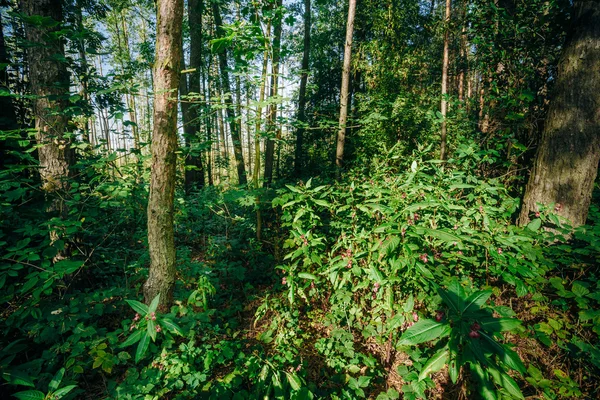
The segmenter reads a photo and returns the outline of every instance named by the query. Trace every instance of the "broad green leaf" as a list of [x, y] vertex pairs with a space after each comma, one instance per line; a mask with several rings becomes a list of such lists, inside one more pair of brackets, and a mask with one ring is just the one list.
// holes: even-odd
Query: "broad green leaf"
[[432, 229], [420, 227], [416, 228], [416, 232], [420, 234], [425, 234], [449, 243], [460, 242], [463, 240], [458, 236], [445, 230], [436, 229]]
[[21, 290], [21, 293], [25, 293], [29, 291], [31, 289], [38, 283], [39, 279], [39, 275], [35, 275], [24, 284]]
[[486, 291], [481, 291], [474, 293], [465, 301], [463, 310], [463, 314], [467, 314], [470, 312], [474, 312], [478, 310], [489, 298], [493, 294], [492, 290], [484, 290]]
[[153, 342], [156, 340], [156, 322], [151, 319], [150, 318], [147, 322], [147, 332]]
[[527, 226], [528, 229], [535, 232], [539, 230], [542, 222], [540, 218], [535, 218], [537, 219], [532, 220]]
[[55, 396], [59, 399], [63, 397], [77, 387], [77, 385], [69, 385], [57, 390], [52, 394]]
[[158, 307], [160, 300], [160, 293], [156, 295], [156, 296], [152, 301], [148, 309], [148, 312], [151, 313], [155, 313]]
[[514, 351], [499, 343], [491, 337], [484, 332], [480, 332], [481, 337], [488, 342], [494, 352], [503, 363], [510, 368], [522, 374], [526, 373], [526, 369], [523, 363], [518, 354]]
[[32, 380], [30, 376], [22, 371], [14, 370], [9, 372], [3, 372], [2, 374], [5, 380], [12, 385], [19, 385], [31, 387], [36, 387]]
[[165, 328], [172, 333], [176, 334], [180, 336], [183, 336], [184, 334], [181, 328], [175, 323], [170, 319], [166, 318], [162, 318], [161, 320], [160, 318], [160, 323], [163, 328]]
[[134, 300], [125, 300], [133, 309], [143, 317], [146, 316], [149, 312], [149, 307], [144, 304], [138, 301]]
[[299, 279], [300, 278], [312, 280], [316, 280], [318, 278], [314, 275], [309, 273], [303, 272], [302, 272], [298, 274]]
[[448, 348], [443, 348], [428, 360], [422, 369], [419, 375], [419, 380], [423, 380], [431, 374], [436, 372], [442, 369], [446, 363], [448, 359]]
[[521, 326], [521, 321], [517, 319], [511, 318], [485, 318], [478, 321], [483, 330], [490, 332], [494, 332], [511, 331], [517, 327]]
[[144, 331], [144, 332], [140, 340], [136, 351], [135, 362], [138, 363], [144, 356], [149, 346], [150, 338], [147, 331]]
[[65, 372], [65, 368], [60, 368], [50, 382], [48, 386], [49, 391], [53, 392], [58, 389], [59, 386], [63, 378]]
[[121, 348], [127, 347], [136, 343], [140, 340], [142, 336], [145, 331], [138, 329], [125, 340], [120, 346]]
[[36, 390], [27, 390], [29, 391], [25, 391], [14, 393], [13, 396], [16, 397], [21, 400], [43, 400], [45, 399], [45, 395], [41, 392]]
[[474, 378], [478, 381], [479, 385], [478, 384], [479, 393], [484, 400], [497, 400], [496, 392], [493, 387], [487, 375], [480, 365], [479, 363], [470, 363], [471, 369], [473, 373]]
[[404, 332], [397, 345], [414, 345], [433, 340], [448, 335], [450, 331], [450, 327], [447, 323], [442, 323], [429, 319], [422, 319], [416, 323]]
[[285, 372], [287, 377], [287, 379], [290, 385], [293, 390], [300, 390], [302, 386], [302, 383], [299, 377], [295, 373], [291, 373]]

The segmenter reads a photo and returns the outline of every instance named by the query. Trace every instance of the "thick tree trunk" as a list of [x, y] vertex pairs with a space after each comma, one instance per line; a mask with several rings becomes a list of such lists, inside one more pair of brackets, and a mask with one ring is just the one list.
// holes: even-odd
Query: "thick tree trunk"
[[448, 106], [447, 97], [449, 56], [449, 37], [451, 10], [451, 0], [446, 0], [444, 36], [443, 59], [442, 67], [441, 102], [441, 112], [442, 118], [440, 144], [440, 160], [446, 160], [447, 156], [447, 123], [446, 119]]
[[[245, 185], [247, 180], [241, 142], [240, 125], [236, 117], [231, 94], [231, 88], [228, 70], [227, 55], [226, 49], [223, 49], [218, 55], [221, 74], [222, 88], [223, 92], [228, 94], [225, 97], [226, 109], [230, 127], [233, 144], [239, 184]], [[225, 33], [223, 29], [223, 25], [220, 13], [219, 5], [216, 1], [212, 3], [213, 16], [215, 23], [218, 37], [222, 37]]]
[[336, 165], [339, 171], [343, 165], [343, 159], [344, 153], [346, 125], [348, 112], [349, 86], [351, 65], [352, 45], [353, 32], [354, 28], [354, 21], [356, 9], [356, 0], [349, 0], [349, 4], [347, 21], [346, 34], [344, 57], [342, 76], [342, 81], [340, 93], [340, 108], [339, 125], [337, 138], [336, 159]]
[[305, 130], [306, 118], [306, 93], [308, 77], [310, 50], [311, 12], [311, 0], [304, 0], [304, 44], [300, 85], [299, 91], [298, 112], [298, 118], [299, 126], [296, 132], [296, 141], [295, 154], [294, 171], [296, 176], [300, 176], [303, 162], [303, 138]]
[[[273, 45], [272, 49], [273, 55], [271, 70], [271, 77], [270, 98], [278, 96], [278, 87], [280, 56], [281, 45], [282, 23], [282, 13], [280, 9], [282, 6], [282, 0], [278, 0], [276, 5], [277, 9], [277, 15], [275, 19], [274, 30]], [[268, 186], [271, 184], [273, 176], [274, 154], [274, 147], [275, 141], [271, 138], [276, 128], [277, 103], [273, 103], [269, 107], [267, 115], [267, 125], [268, 137], [266, 142], [264, 175], [265, 185]]]
[[[67, 71], [66, 64], [59, 60], [64, 57], [64, 44], [62, 40], [55, 37], [55, 32], [61, 29], [60, 25], [44, 24], [42, 26], [26, 25], [26, 39], [34, 45], [27, 48], [27, 57], [29, 64], [29, 79], [32, 94], [36, 96], [33, 102], [33, 114], [35, 118], [36, 139], [39, 146], [38, 151], [43, 189], [48, 194], [67, 190], [69, 185], [66, 179], [70, 174], [70, 168], [74, 161], [74, 152], [71, 148], [71, 139], [65, 135], [68, 119], [64, 112], [68, 102], [69, 84], [69, 75]], [[59, 23], [63, 20], [61, 0], [22, 0], [22, 11], [27, 16], [38, 16], [50, 18]], [[58, 196], [53, 196], [49, 211], [57, 211], [64, 213], [64, 207]]]
[[177, 103], [176, 99], [180, 76], [183, 0], [158, 0], [157, 11], [156, 57], [154, 75], [154, 127], [152, 141], [152, 164], [150, 190], [148, 206], [148, 241], [151, 264], [148, 279], [144, 285], [145, 302], [150, 302], [157, 294], [161, 296], [159, 309], [164, 312], [168, 310], [172, 302], [175, 279], [175, 249], [173, 220], [177, 151]]
[[523, 225], [529, 222], [531, 214], [538, 211], [538, 203], [545, 205], [555, 204], [555, 211], [560, 215], [570, 220], [574, 227], [586, 222], [600, 157], [600, 80], [597, 75], [600, 70], [600, 3], [596, 0], [574, 1], [572, 29], [565, 45], [558, 69], [558, 75], [554, 95], [524, 197], [519, 223]]

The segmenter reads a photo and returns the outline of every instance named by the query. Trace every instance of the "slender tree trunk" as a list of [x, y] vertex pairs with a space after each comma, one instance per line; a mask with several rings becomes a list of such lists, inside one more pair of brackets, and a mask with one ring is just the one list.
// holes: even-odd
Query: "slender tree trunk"
[[441, 98], [441, 113], [442, 117], [440, 147], [440, 160], [446, 160], [447, 156], [447, 122], [446, 120], [448, 103], [447, 102], [447, 96], [449, 56], [449, 38], [451, 11], [451, 0], [446, 0], [445, 17], [444, 42], [442, 71]]
[[339, 126], [337, 138], [336, 159], [336, 165], [339, 172], [343, 165], [343, 161], [345, 141], [345, 135], [348, 110], [349, 86], [351, 65], [352, 41], [354, 26], [354, 21], [356, 9], [356, 0], [349, 0], [349, 5], [347, 21], [345, 47], [341, 86]]
[[[71, 140], [65, 135], [68, 119], [64, 112], [68, 101], [69, 85], [69, 75], [65, 63], [58, 60], [65, 57], [63, 40], [54, 37], [55, 32], [62, 28], [58, 25], [45, 24], [40, 26], [26, 25], [26, 39], [34, 45], [27, 48], [27, 57], [29, 64], [29, 79], [32, 94], [36, 96], [33, 102], [33, 114], [35, 119], [36, 139], [39, 145], [38, 152], [43, 190], [52, 197], [49, 211], [58, 211], [64, 215], [65, 209], [58, 196], [52, 196], [55, 192], [68, 190], [69, 185], [66, 179], [70, 174], [70, 169], [74, 161], [75, 156], [71, 146]], [[37, 16], [50, 18], [59, 23], [63, 22], [61, 0], [22, 0], [22, 11], [27, 16]]]
[[[8, 96], [0, 96], [0, 109], [3, 111], [0, 115], [0, 131], [6, 131], [18, 128], [17, 127], [17, 120], [12, 98]], [[4, 38], [2, 20], [2, 16], [0, 12], [0, 89], [7, 92], [10, 92], [9, 78], [7, 67], [10, 61], [6, 48]], [[4, 167], [4, 163], [7, 157], [4, 141], [0, 141], [0, 170]]]
[[310, 51], [311, 29], [311, 0], [304, 0], [304, 43], [300, 84], [298, 106], [298, 119], [299, 125], [296, 132], [296, 141], [295, 152], [294, 171], [296, 176], [300, 176], [303, 163], [303, 142], [306, 120], [306, 92], [308, 79]]
[[156, 61], [154, 75], [154, 128], [152, 142], [152, 164], [150, 190], [148, 206], [148, 239], [150, 258], [149, 278], [144, 285], [144, 295], [147, 303], [160, 294], [160, 311], [164, 312], [168, 310], [172, 302], [175, 279], [175, 249], [173, 220], [177, 151], [177, 102], [171, 99], [177, 97], [180, 75], [183, 8], [183, 0], [158, 0], [157, 9]]
[[559, 64], [557, 82], [542, 136], [525, 194], [519, 221], [521, 225], [528, 223], [532, 213], [539, 211], [538, 204], [546, 205], [555, 204], [555, 212], [569, 220], [574, 227], [586, 223], [600, 157], [600, 80], [597, 75], [600, 70], [600, 6], [597, 0], [574, 1], [572, 17], [572, 27]]
[[[203, 0], [188, 0], [188, 12], [190, 35], [190, 62], [189, 67], [192, 71], [189, 75], [189, 80], [187, 86], [187, 94], [193, 93], [197, 96], [200, 92], [200, 83], [202, 62], [202, 26]], [[205, 184], [203, 163], [202, 162], [202, 154], [196, 154], [193, 152], [186, 157], [185, 186], [188, 191], [193, 187], [203, 187]], [[187, 104], [186, 110], [187, 114], [187, 119], [184, 126], [187, 126], [187, 130], [184, 130], [187, 145], [199, 141], [200, 122], [198, 110], [200, 104]]]
[[[232, 102], [228, 69], [227, 56], [227, 51], [224, 49], [218, 54], [221, 73], [222, 89], [224, 93], [227, 93], [225, 100], [233, 144], [239, 184], [244, 185], [247, 183], [247, 179], [243, 157], [240, 133], [240, 124], [236, 117], [234, 108]], [[220, 13], [219, 4], [216, 2], [212, 2], [213, 18], [214, 18], [218, 37], [223, 37], [225, 33], [223, 29], [223, 25]]]
[[[273, 54], [271, 69], [271, 78], [270, 97], [273, 98], [278, 95], [278, 86], [281, 42], [282, 26], [282, 13], [280, 9], [282, 6], [282, 0], [278, 0], [276, 5], [277, 9], [277, 15], [275, 18], [273, 44], [272, 48]], [[265, 156], [265, 166], [264, 173], [265, 185], [268, 186], [271, 184], [273, 177], [274, 155], [274, 147], [275, 143], [272, 137], [276, 127], [277, 104], [273, 103], [269, 106], [267, 118], [267, 127], [268, 135], [266, 143]]]

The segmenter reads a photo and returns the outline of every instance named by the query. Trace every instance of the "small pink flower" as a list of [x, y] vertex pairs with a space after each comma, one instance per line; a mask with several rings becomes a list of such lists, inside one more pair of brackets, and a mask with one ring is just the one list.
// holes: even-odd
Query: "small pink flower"
[[560, 212], [562, 209], [562, 205], [559, 203], [557, 203], [554, 208], [554, 209], [556, 212]]
[[428, 255], [426, 254], [421, 254], [419, 257], [421, 261], [423, 261], [425, 263], [429, 262], [428, 261]]
[[415, 311], [414, 313], [413, 311], [412, 316], [414, 322], [418, 322], [419, 318], [418, 314]]
[[156, 327], [156, 332], [159, 333], [163, 330], [161, 328], [158, 324]]
[[281, 281], [282, 286], [283, 285], [286, 285], [287, 284], [287, 280], [286, 277], [283, 277]]
[[463, 253], [460, 249], [457, 253], [457, 254], [462, 256], [463, 254]]
[[156, 320], [156, 316], [154, 312], [153, 312], [151, 313], [150, 314], [150, 318], [154, 321]]
[[457, 224], [455, 224], [453, 228], [455, 230], [457, 230], [459, 228]]
[[380, 287], [380, 284], [376, 282], [373, 287], [373, 292], [376, 293], [377, 293]]
[[134, 318], [133, 321], [139, 321], [140, 319], [140, 315], [137, 313], [136, 313]]
[[540, 217], [540, 212], [538, 211], [536, 212], [535, 213], [535, 217], [538, 218]]
[[498, 248], [497, 251], [498, 254], [502, 254], [503, 252], [502, 248]]
[[129, 329], [129, 331], [131, 331], [136, 328], [136, 325], [134, 324], [132, 324]]
[[418, 214], [416, 212], [413, 217], [414, 221], [418, 221], [420, 218]]
[[298, 364], [298, 365], [295, 370], [297, 372], [299, 372], [300, 371], [302, 367], [301, 364]]

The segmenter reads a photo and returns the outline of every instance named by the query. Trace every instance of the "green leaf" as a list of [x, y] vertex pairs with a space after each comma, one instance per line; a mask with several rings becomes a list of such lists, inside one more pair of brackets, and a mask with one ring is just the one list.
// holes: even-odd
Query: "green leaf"
[[147, 322], [147, 332], [152, 340], [154, 342], [156, 339], [156, 322], [151, 319], [150, 318]]
[[133, 309], [143, 317], [149, 314], [149, 307], [144, 304], [138, 301], [134, 300], [125, 300]]
[[142, 336], [145, 331], [138, 329], [125, 340], [120, 346], [122, 348], [127, 347], [136, 343], [140, 340]]
[[158, 307], [160, 300], [160, 292], [152, 301], [149, 307], [148, 312], [151, 313], [155, 313]]
[[27, 390], [29, 391], [25, 391], [14, 393], [13, 396], [16, 397], [21, 400], [43, 400], [45, 399], [45, 395], [41, 392], [36, 390]]
[[300, 390], [302, 386], [302, 383], [300, 379], [297, 374], [285, 372], [287, 377], [287, 379], [290, 385], [293, 390]]
[[38, 283], [39, 279], [39, 275], [35, 275], [24, 284], [21, 290], [21, 293], [25, 293], [29, 291], [31, 289]]
[[65, 368], [60, 368], [50, 382], [48, 386], [49, 391], [53, 392], [58, 389], [63, 378], [65, 372]]
[[183, 336], [184, 334], [181, 328], [175, 323], [170, 319], [166, 318], [162, 318], [160, 321], [160, 324], [169, 331], [180, 336]]
[[521, 321], [517, 319], [511, 318], [485, 318], [478, 321], [483, 330], [490, 332], [494, 332], [511, 331], [520, 326], [521, 326]]
[[62, 388], [53, 393], [53, 395], [60, 399], [77, 387], [77, 385], [70, 385]]
[[472, 294], [465, 302], [463, 310], [463, 314], [468, 314], [466, 313], [477, 311], [489, 298], [493, 294], [492, 290], [486, 290], [484, 291], [480, 291]]
[[491, 346], [491, 348], [498, 357], [505, 365], [514, 370], [522, 374], [526, 373], [526, 369], [523, 363], [518, 354], [514, 351], [499, 343], [491, 337], [484, 332], [480, 332], [480, 334]]
[[508, 375], [504, 373], [501, 373], [500, 378], [501, 378], [501, 382], [497, 382], [504, 388], [514, 397], [520, 399], [524, 399], [524, 397], [519, 387], [515, 381]]
[[144, 356], [149, 346], [150, 338], [147, 331], [144, 331], [144, 332], [138, 345], [136, 352], [135, 362], [138, 363]]
[[542, 222], [540, 218], [535, 218], [537, 219], [532, 220], [527, 226], [528, 229], [535, 232], [539, 230]]
[[448, 348], [443, 348], [434, 355], [434, 356], [430, 358], [424, 366], [419, 375], [419, 380], [423, 380], [431, 374], [436, 372], [442, 369], [446, 363], [448, 359]]
[[437, 238], [445, 242], [453, 243], [454, 242], [460, 242], [463, 240], [458, 236], [445, 230], [432, 229], [420, 227], [415, 229], [418, 234], [426, 234], [435, 238]]
[[450, 330], [450, 326], [446, 323], [442, 323], [429, 319], [422, 319], [416, 323], [404, 332], [397, 345], [414, 345], [433, 340], [440, 337], [443, 337], [449, 334]]
[[318, 278], [314, 275], [309, 273], [304, 272], [300, 272], [298, 275], [299, 278], [307, 279], [311, 280], [315, 280]]

